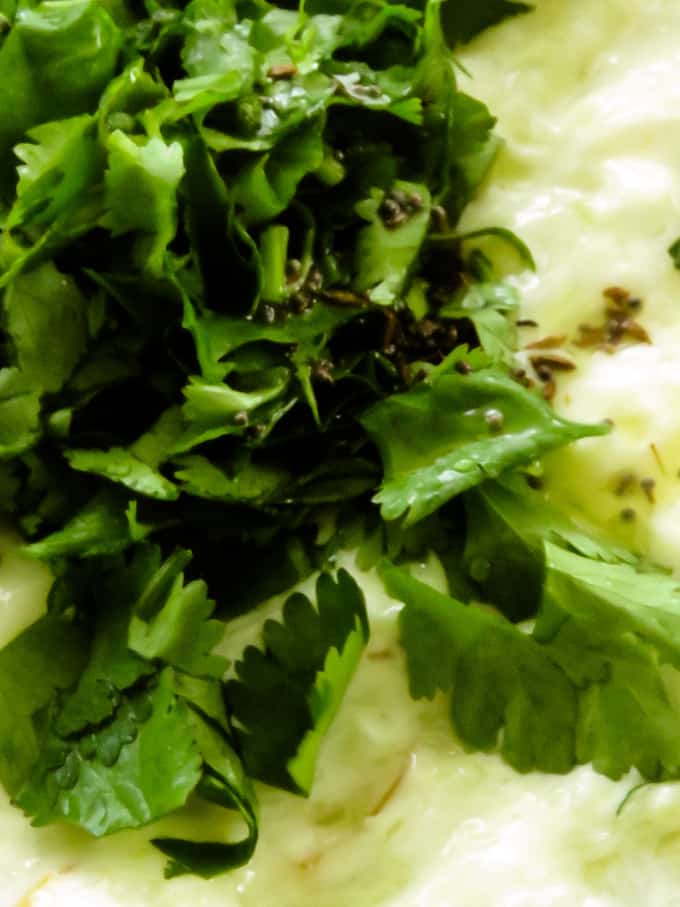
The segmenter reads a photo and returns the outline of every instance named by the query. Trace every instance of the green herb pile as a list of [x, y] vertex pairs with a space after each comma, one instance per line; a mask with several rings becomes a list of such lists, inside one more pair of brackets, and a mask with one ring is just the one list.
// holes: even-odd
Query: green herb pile
[[[198, 797], [241, 814], [243, 835], [226, 841], [156, 839], [172, 875], [191, 872], [208, 877], [248, 861], [258, 840], [254, 779], [308, 795], [321, 745], [369, 636], [362, 590], [347, 572], [330, 570], [338, 549], [355, 548], [363, 566], [379, 565], [388, 591], [405, 603], [400, 625], [415, 697], [451, 689], [452, 723], [466, 746], [499, 750], [516, 768], [564, 771], [585, 760], [614, 777], [635, 766], [649, 779], [680, 774], [680, 725], [661, 676], [664, 663], [680, 667], [680, 593], [670, 578], [584, 536], [529, 487], [537, 459], [549, 450], [607, 429], [564, 422], [513, 367], [515, 294], [495, 261], [533, 264], [522, 242], [499, 226], [467, 237], [455, 232], [460, 213], [488, 171], [498, 147], [487, 108], [457, 89], [450, 48], [526, 5], [507, 2], [344, 0], [269, 3], [264, 0], [46, 0], [0, 0], [0, 282], [3, 333], [0, 378], [0, 504], [25, 537], [28, 553], [49, 563], [55, 577], [46, 615], [0, 652], [0, 781], [35, 824], [69, 821], [98, 836], [151, 823]], [[278, 620], [265, 622], [260, 648], [250, 646], [231, 667], [214, 652], [233, 618], [320, 569], [314, 600], [293, 593]], [[408, 561], [428, 550], [440, 555], [454, 600], [410, 577]]]

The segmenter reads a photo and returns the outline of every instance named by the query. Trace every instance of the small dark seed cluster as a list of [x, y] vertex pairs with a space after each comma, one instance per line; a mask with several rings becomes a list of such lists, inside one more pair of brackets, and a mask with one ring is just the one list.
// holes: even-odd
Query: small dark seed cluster
[[624, 288], [613, 286], [604, 290], [605, 308], [603, 324], [596, 326], [585, 324], [579, 326], [580, 337], [576, 344], [582, 347], [597, 347], [603, 351], [611, 353], [623, 342], [651, 344], [651, 337], [645, 328], [635, 318], [642, 308], [644, 302]]
[[379, 215], [385, 226], [389, 229], [395, 229], [401, 226], [412, 216], [423, 209], [423, 199], [417, 192], [406, 192], [397, 187], [386, 194], [380, 205]]

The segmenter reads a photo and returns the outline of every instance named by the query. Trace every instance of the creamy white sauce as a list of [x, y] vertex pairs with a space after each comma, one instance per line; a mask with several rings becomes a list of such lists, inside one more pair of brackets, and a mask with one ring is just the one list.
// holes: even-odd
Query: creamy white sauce
[[[579, 338], [578, 325], [603, 323], [603, 288], [618, 284], [645, 300], [639, 319], [654, 342], [623, 347], [613, 354], [585, 352], [568, 343], [566, 351], [576, 357], [579, 369], [559, 380], [555, 405], [564, 415], [583, 420], [613, 419], [616, 428], [608, 438], [582, 442], [551, 459], [552, 487], [573, 507], [663, 563], [680, 566], [680, 279], [666, 250], [680, 232], [680, 6], [668, 0], [541, 0], [535, 13], [486, 33], [462, 59], [474, 78], [462, 80], [466, 90], [484, 99], [497, 117], [506, 146], [480, 199], [466, 212], [465, 225], [502, 224], [513, 228], [527, 241], [537, 261], [538, 271], [515, 279], [523, 298], [523, 316], [537, 320], [540, 327], [523, 329], [520, 338], [527, 343], [553, 333]], [[657, 482], [653, 506], [636, 483], [623, 499], [613, 494], [622, 475], [629, 473]], [[633, 524], [622, 526], [619, 512], [630, 506], [639, 516]]]
[[[397, 604], [387, 599], [376, 577], [362, 577], [372, 619], [372, 641], [323, 752], [317, 784], [309, 801], [261, 788], [262, 840], [250, 866], [208, 883], [190, 878], [162, 881], [162, 861], [146, 842], [159, 828], [96, 842], [66, 826], [35, 830], [3, 800], [0, 804], [0, 907], [319, 907], [672, 907], [680, 904], [680, 786], [648, 786], [635, 794], [617, 818], [616, 809], [637, 778], [611, 783], [584, 767], [564, 777], [518, 775], [492, 756], [464, 754], [450, 733], [444, 700], [417, 704], [408, 697], [404, 668], [396, 637]], [[680, 279], [665, 251], [680, 232], [680, 4], [665, 0], [539, 0], [537, 12], [494, 29], [461, 56], [474, 79], [463, 87], [488, 102], [507, 141], [487, 187], [466, 215], [466, 226], [497, 224], [513, 227], [532, 246], [539, 272], [514, 278], [523, 293], [524, 316], [537, 319], [541, 327], [523, 331], [524, 342], [560, 332], [576, 338], [579, 324], [601, 320], [603, 287], [619, 283], [646, 300], [640, 319], [655, 342], [605, 354], [566, 349], [578, 359], [578, 371], [560, 380], [556, 404], [562, 412], [578, 419], [613, 418], [616, 432], [551, 458], [549, 486], [574, 509], [672, 566], [680, 567]], [[5, 552], [0, 562], [0, 642], [40, 613], [46, 588], [45, 573]], [[163, 823], [163, 831], [194, 833], [203, 821], [213, 835], [228, 828], [229, 819], [208, 809]], [[655, 504], [638, 490], [622, 500], [611, 493], [626, 471], [657, 480]], [[252, 637], [261, 616], [243, 618], [232, 631], [226, 647], [235, 653]], [[634, 506], [639, 516], [632, 526], [620, 523], [621, 507]], [[438, 581], [436, 564], [425, 569]]]

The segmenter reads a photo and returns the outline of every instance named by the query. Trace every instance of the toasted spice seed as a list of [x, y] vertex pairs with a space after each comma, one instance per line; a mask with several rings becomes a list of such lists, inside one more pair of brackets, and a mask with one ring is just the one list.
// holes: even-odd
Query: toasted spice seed
[[603, 296], [617, 303], [622, 304], [627, 302], [631, 295], [629, 291], [619, 286], [612, 286], [607, 288], [603, 292]]
[[313, 293], [321, 290], [323, 283], [323, 276], [320, 270], [315, 267], [310, 270], [304, 287]]
[[552, 381], [553, 377], [553, 373], [550, 367], [546, 365], [542, 364], [536, 368], [537, 375], [540, 380], [544, 382]]
[[470, 365], [466, 361], [460, 360], [455, 363], [455, 371], [462, 375], [467, 375], [471, 373], [472, 369]]
[[448, 233], [450, 229], [448, 215], [445, 208], [439, 204], [432, 207], [431, 215], [435, 232], [440, 233]]
[[578, 329], [580, 333], [580, 338], [576, 341], [576, 345], [580, 347], [588, 347], [600, 344], [604, 341], [604, 327], [596, 327], [586, 324], [581, 324]]
[[666, 475], [665, 467], [656, 444], [652, 443], [650, 445], [650, 449], [656, 461], [661, 473], [664, 475]]
[[534, 328], [539, 326], [537, 321], [528, 318], [524, 318], [516, 321], [516, 325], [519, 327], [530, 327]]
[[359, 306], [363, 306], [368, 303], [368, 299], [362, 295], [348, 290], [338, 289], [333, 290], [324, 290], [321, 294], [322, 298], [330, 302], [344, 305]]
[[248, 413], [245, 411], [240, 411], [234, 415], [233, 421], [237, 425], [244, 426], [248, 424], [249, 420]]
[[302, 271], [302, 263], [297, 259], [289, 259], [286, 264], [286, 278], [288, 283], [293, 283], [300, 278]]
[[530, 356], [530, 360], [534, 368], [537, 369], [541, 366], [546, 366], [554, 370], [563, 371], [570, 371], [576, 369], [576, 364], [570, 358], [558, 353], [542, 353]]
[[556, 382], [552, 379], [544, 383], [542, 391], [542, 395], [545, 400], [549, 402], [553, 400], [556, 393]]
[[631, 489], [636, 480], [635, 473], [629, 472], [622, 475], [619, 479], [614, 492], [617, 496], [623, 496]]
[[650, 477], [646, 477], [641, 480], [640, 485], [642, 489], [650, 503], [655, 504], [655, 497], [654, 490], [655, 492], [656, 483], [654, 479]]
[[633, 319], [626, 319], [621, 324], [622, 331], [640, 342], [648, 344], [652, 342], [649, 334], [645, 328]]
[[385, 226], [389, 229], [394, 229], [400, 226], [408, 219], [407, 200], [406, 194], [401, 190], [395, 190], [385, 197], [381, 203], [379, 209], [379, 214]]
[[637, 515], [635, 510], [632, 508], [624, 508], [620, 513], [620, 517], [623, 522], [627, 523], [631, 523], [635, 521]]
[[544, 482], [542, 477], [531, 474], [527, 474], [526, 479], [527, 485], [534, 490], [542, 490], [544, 487]]
[[276, 64], [270, 67], [267, 72], [267, 76], [272, 79], [276, 80], [293, 78], [297, 74], [298, 70], [297, 66], [292, 63], [284, 63], [280, 64]]
[[290, 300], [293, 310], [298, 314], [300, 314], [312, 306], [313, 301], [312, 297], [303, 290], [293, 294]]
[[405, 762], [402, 768], [388, 787], [368, 812], [369, 817], [374, 817], [380, 814], [398, 791], [412, 764], [415, 757], [409, 756]]
[[400, 331], [400, 326], [399, 321], [392, 309], [386, 308], [385, 311], [385, 328], [383, 336], [383, 347], [385, 351], [395, 346], [395, 340]]
[[532, 342], [526, 345], [524, 349], [537, 349], [541, 350], [546, 349], [553, 349], [562, 346], [566, 340], [566, 335], [562, 334], [560, 335], [550, 335], [538, 340]]
[[334, 384], [334, 377], [332, 373], [333, 364], [330, 360], [324, 359], [313, 364], [311, 370], [311, 379], [331, 384]]
[[645, 328], [630, 315], [642, 309], [643, 301], [637, 297], [632, 297], [628, 291], [619, 287], [609, 287], [603, 294], [609, 301], [605, 309], [606, 320], [602, 326], [579, 325], [580, 336], [577, 345], [583, 347], [597, 346], [602, 350], [609, 353], [614, 353], [617, 344], [626, 339], [632, 342], [651, 343], [651, 337]]

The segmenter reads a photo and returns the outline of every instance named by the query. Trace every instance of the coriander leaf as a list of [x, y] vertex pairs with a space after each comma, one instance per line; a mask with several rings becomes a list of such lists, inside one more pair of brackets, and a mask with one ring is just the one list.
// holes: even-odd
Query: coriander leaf
[[[676, 704], [665, 683], [654, 651], [640, 643], [623, 642], [617, 647], [608, 647], [605, 679], [601, 683], [590, 686], [580, 698], [581, 718], [576, 739], [576, 753], [578, 762], [591, 762], [595, 770], [613, 779], [621, 778], [634, 766], [645, 779], [677, 778], [680, 774], [680, 728]], [[583, 636], [573, 641], [586, 652], [587, 639]]]
[[64, 450], [64, 455], [73, 469], [82, 472], [93, 474], [124, 486], [141, 495], [163, 501], [174, 501], [179, 495], [179, 489], [160, 472], [160, 467], [167, 458], [172, 447], [181, 437], [185, 427], [180, 407], [176, 406], [166, 410], [149, 430], [142, 435], [128, 448]]
[[30, 128], [53, 119], [62, 119], [92, 111], [108, 81], [113, 75], [121, 43], [121, 33], [103, 6], [94, 0], [79, 0], [73, 3], [56, 3], [20, 4], [13, 27], [0, 49], [0, 83], [4, 86], [5, 98], [0, 115], [0, 195], [7, 196], [14, 182], [14, 166], [11, 149]]
[[31, 142], [17, 145], [13, 152], [23, 162], [18, 168], [17, 198], [7, 218], [6, 228], [48, 225], [69, 210], [99, 175], [101, 167], [101, 156], [94, 133], [94, 118], [88, 114], [65, 120], [45, 123], [30, 130], [27, 134]]
[[676, 778], [680, 773], [680, 738], [675, 701], [660, 666], [665, 662], [679, 665], [680, 592], [676, 580], [664, 573], [635, 571], [631, 565], [592, 560], [548, 543], [546, 547], [546, 580], [544, 600], [534, 628], [534, 637], [551, 650], [555, 659], [576, 685], [584, 688], [579, 705], [580, 720], [576, 737], [578, 761], [592, 761], [597, 770], [616, 779], [635, 767], [647, 779]]
[[153, 688], [124, 698], [111, 721], [79, 740], [64, 740], [51, 729], [48, 715], [44, 714], [39, 732], [44, 733], [39, 761], [17, 794], [16, 802], [33, 820], [34, 825], [41, 826], [58, 819], [79, 825], [97, 837], [123, 829], [143, 826], [183, 805], [200, 780], [202, 761], [193, 733], [191, 712], [188, 706], [174, 695], [171, 670], [166, 668]]
[[513, 319], [519, 305], [519, 297], [515, 289], [508, 284], [501, 283], [474, 283], [461, 291], [449, 302], [444, 305], [440, 311], [441, 317], [456, 318], [469, 318], [475, 328], [481, 348], [495, 360], [511, 365], [514, 360], [517, 346], [516, 329]]
[[198, 112], [212, 107], [217, 103], [224, 103], [248, 91], [253, 84], [257, 59], [255, 49], [249, 44], [247, 28], [235, 28], [237, 21], [234, 3], [209, 0], [195, 0], [187, 6], [183, 22], [187, 35], [182, 52], [183, 67], [188, 76], [173, 82], [173, 96], [181, 107], [174, 116]]
[[54, 727], [60, 736], [68, 737], [111, 717], [121, 701], [121, 695], [146, 675], [153, 673], [153, 666], [146, 663], [128, 647], [128, 633], [133, 601], [148, 574], [153, 571], [155, 564], [145, 551], [140, 551], [127, 570], [106, 571], [99, 563], [84, 570], [72, 571], [57, 579], [52, 595], [62, 599], [62, 606], [67, 608], [86, 598], [91, 640], [87, 662], [74, 689], [64, 698]]
[[192, 557], [187, 551], [176, 551], [156, 572], [142, 592], [134, 607], [129, 630], [129, 648], [148, 661], [160, 660], [191, 675], [220, 678], [224, 673], [227, 665], [224, 658], [211, 654], [224, 635], [224, 626], [221, 621], [210, 619], [216, 603], [208, 598], [206, 584], [198, 579], [185, 584], [183, 569]]
[[346, 571], [340, 570], [335, 581], [325, 573], [320, 576], [316, 585], [317, 611], [306, 596], [295, 592], [284, 605], [282, 622], [267, 620], [263, 628], [264, 651], [252, 646], [246, 649], [236, 667], [236, 677], [226, 684], [226, 695], [235, 723], [236, 736], [248, 773], [271, 784], [306, 796], [310, 790], [322, 741], [337, 712], [368, 638], [368, 625], [363, 596], [357, 584]]
[[381, 571], [388, 593], [406, 604], [400, 615], [401, 640], [406, 650], [412, 696], [432, 698], [437, 691], [451, 692], [451, 716], [453, 724], [463, 743], [473, 749], [496, 749], [501, 729], [500, 753], [515, 768], [523, 772], [532, 769], [561, 773], [568, 771], [574, 763], [574, 730], [577, 712], [576, 692], [566, 676], [542, 646], [508, 622], [472, 606], [465, 606], [410, 576], [405, 570], [386, 565]]
[[175, 478], [185, 492], [203, 498], [228, 502], [239, 501], [260, 505], [277, 496], [290, 484], [291, 476], [284, 468], [247, 462], [232, 469], [218, 465], [199, 455], [190, 455], [174, 459], [175, 471]]
[[617, 779], [635, 766], [645, 778], [676, 778], [680, 772], [680, 737], [676, 708], [659, 671], [658, 657], [647, 643], [628, 635], [595, 639], [575, 622], [565, 623], [545, 642], [474, 606], [464, 606], [410, 577], [405, 571], [387, 565], [383, 572], [388, 592], [405, 603], [400, 620], [413, 695], [432, 697], [437, 689], [450, 690], [452, 722], [463, 743], [475, 749], [496, 749], [516, 768], [562, 772], [577, 764], [592, 762], [596, 770]]
[[193, 334], [203, 378], [221, 380], [227, 371], [226, 357], [248, 343], [267, 342], [282, 345], [302, 344], [306, 345], [318, 343], [322, 345], [337, 327], [357, 317], [357, 311], [352, 309], [325, 305], [318, 301], [313, 307], [300, 314], [272, 324], [248, 319], [219, 316], [209, 312], [199, 316], [190, 309], [185, 315], [185, 326]]
[[108, 139], [108, 164], [105, 177], [107, 212], [103, 221], [115, 237], [131, 231], [139, 232], [148, 238], [149, 248], [145, 257], [150, 272], [158, 277], [162, 273], [164, 251], [176, 233], [176, 192], [184, 171], [182, 147], [177, 141], [167, 144], [158, 136], [143, 142], [136, 141], [117, 129]]
[[17, 365], [22, 375], [36, 392], [57, 392], [63, 387], [86, 349], [89, 337], [88, 322], [88, 304], [72, 278], [62, 274], [50, 263], [15, 277], [5, 292], [3, 304], [6, 321], [6, 329], [10, 336]]
[[68, 689], [80, 674], [84, 659], [82, 635], [68, 618], [57, 615], [47, 615], [32, 625], [0, 651], [0, 780], [12, 797], [27, 777], [39, 756], [40, 746], [31, 719], [34, 713], [48, 705], [56, 691]]
[[611, 563], [592, 559], [560, 548], [548, 542], [546, 546], [546, 580], [543, 606], [536, 623], [535, 636], [545, 641], [568, 619], [574, 621], [592, 640], [613, 639], [632, 634], [654, 645], [663, 660], [680, 668], [680, 585], [674, 577], [660, 572], [640, 572], [629, 564]]
[[465, 494], [467, 533], [464, 556], [465, 571], [477, 585], [483, 599], [492, 603], [514, 621], [535, 615], [540, 603], [545, 579], [545, 540], [560, 545], [592, 559], [613, 563], [627, 561], [635, 565], [636, 558], [624, 549], [602, 543], [593, 535], [587, 535], [569, 517], [550, 506], [542, 495], [530, 489], [522, 478], [502, 482], [488, 482]]
[[388, 194], [378, 190], [372, 192], [372, 197], [357, 206], [357, 213], [370, 223], [359, 232], [356, 249], [356, 289], [366, 292], [372, 302], [382, 305], [392, 305], [398, 299], [410, 273], [416, 262], [428, 228], [431, 204], [429, 192], [426, 186], [401, 181], [397, 181]]
[[483, 368], [470, 374], [449, 373], [437, 374], [403, 394], [396, 394], [375, 405], [361, 417], [361, 423], [380, 450], [386, 478], [374, 500], [381, 505], [383, 519], [390, 520], [404, 518], [404, 525], [411, 525], [430, 514], [460, 492], [518, 466], [529, 463], [546, 452], [582, 437], [604, 434], [609, 429], [602, 425], [589, 426], [568, 422], [557, 416], [543, 400], [519, 385], [498, 368]]
[[71, 467], [78, 471], [95, 474], [114, 482], [120, 483], [136, 493], [160, 500], [169, 501], [178, 498], [179, 491], [174, 484], [164, 477], [155, 469], [134, 455], [131, 451], [119, 447], [106, 450], [73, 449], [64, 452]]
[[168, 879], [188, 873], [193, 873], [208, 879], [248, 862], [254, 851], [257, 842], [258, 832], [255, 797], [251, 783], [239, 759], [227, 739], [210, 724], [194, 712], [192, 716], [193, 730], [207, 769], [198, 787], [199, 796], [224, 808], [238, 810], [246, 828], [246, 837], [239, 841], [227, 843], [191, 841], [167, 838], [156, 838], [152, 842], [160, 851], [170, 858], [165, 874]]
[[40, 392], [30, 385], [24, 376], [15, 368], [2, 368], [0, 372], [0, 460], [7, 460], [25, 452], [35, 444], [41, 433], [40, 416]]
[[668, 252], [673, 262], [676, 269], [680, 270], [680, 239], [678, 239], [669, 247]]
[[289, 371], [285, 368], [277, 367], [257, 375], [253, 387], [246, 390], [237, 390], [225, 383], [219, 384], [209, 382], [197, 377], [192, 378], [183, 391], [186, 401], [183, 410], [187, 421], [206, 426], [214, 425], [226, 430], [225, 420], [241, 412], [251, 413], [282, 395], [289, 383]]
[[460, 43], [467, 43], [484, 30], [510, 17], [531, 11], [533, 7], [529, 4], [512, 0], [447, 0], [443, 5], [442, 19], [444, 28], [449, 44], [453, 47]]
[[72, 556], [86, 558], [118, 553], [146, 536], [152, 528], [137, 523], [136, 510], [127, 497], [107, 488], [97, 494], [60, 529], [25, 547], [25, 551], [32, 556], [48, 560]]
[[482, 102], [461, 92], [451, 95], [450, 104], [449, 153], [455, 154], [455, 163], [450, 179], [448, 205], [457, 217], [473, 196], [487, 175], [496, 157], [501, 142], [493, 132], [496, 121], [487, 108]]
[[279, 142], [272, 151], [257, 159], [253, 164], [246, 166], [238, 178], [234, 188], [236, 203], [242, 207], [245, 223], [251, 224], [274, 218], [287, 208], [294, 196], [299, 183], [306, 174], [313, 172], [321, 166], [323, 159], [322, 124], [318, 121], [313, 120]]

